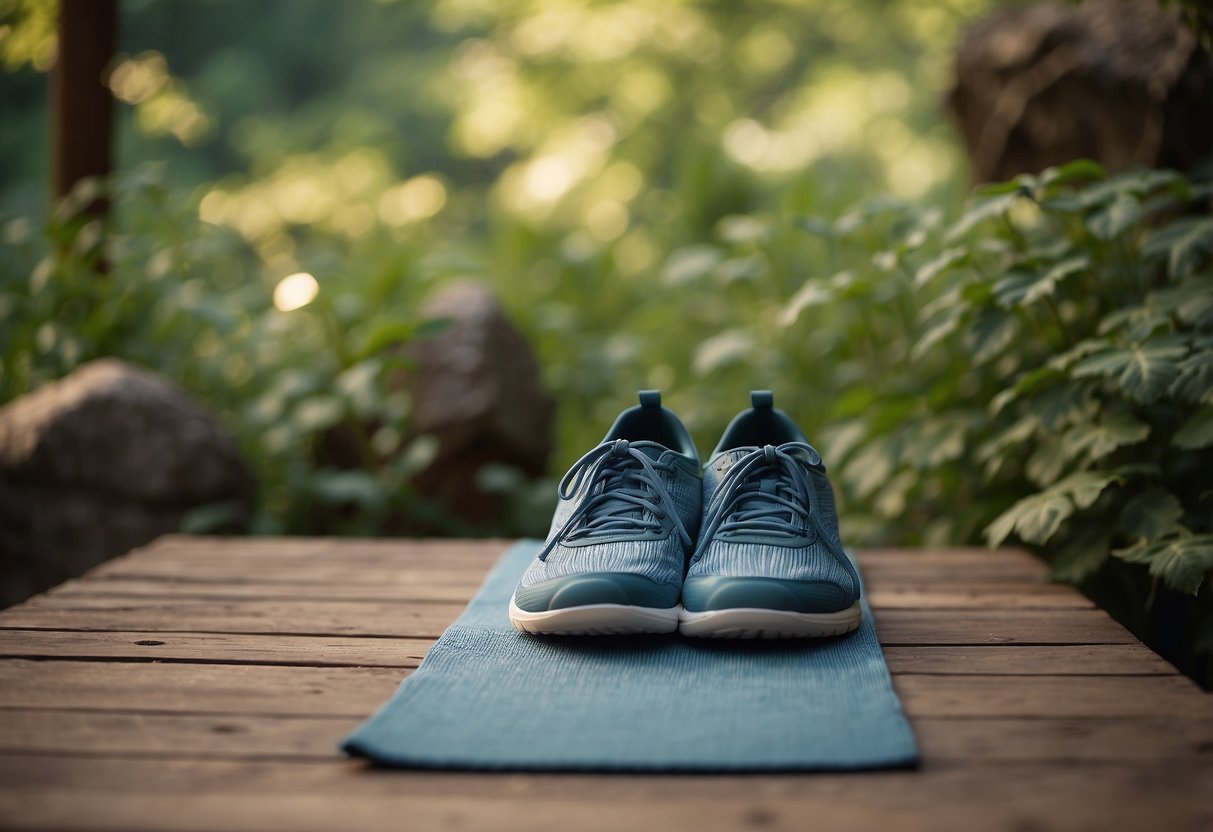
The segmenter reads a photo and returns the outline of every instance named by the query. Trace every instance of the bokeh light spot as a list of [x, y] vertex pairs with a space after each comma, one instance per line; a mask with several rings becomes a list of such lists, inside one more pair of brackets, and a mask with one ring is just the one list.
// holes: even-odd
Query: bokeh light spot
[[313, 301], [318, 294], [319, 286], [314, 276], [306, 272], [300, 272], [284, 277], [276, 286], [273, 293], [273, 303], [276, 308], [284, 312], [295, 310], [307, 305]]

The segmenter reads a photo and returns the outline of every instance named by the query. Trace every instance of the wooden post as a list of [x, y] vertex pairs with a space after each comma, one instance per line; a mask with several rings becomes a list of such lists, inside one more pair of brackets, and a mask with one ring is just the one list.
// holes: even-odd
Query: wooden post
[[[108, 175], [111, 169], [112, 95], [105, 84], [104, 73], [114, 54], [117, 30], [117, 0], [60, 0], [57, 62], [53, 72], [53, 156], [52, 160], [54, 196], [63, 197], [81, 178]], [[107, 209], [106, 200], [98, 200], [85, 209], [89, 214], [103, 215]]]

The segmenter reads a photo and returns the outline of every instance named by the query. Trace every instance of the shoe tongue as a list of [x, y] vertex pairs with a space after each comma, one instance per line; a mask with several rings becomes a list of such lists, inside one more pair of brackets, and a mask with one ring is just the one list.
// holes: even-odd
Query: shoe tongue
[[723, 476], [730, 468], [740, 460], [758, 450], [758, 446], [748, 446], [728, 450], [721, 453], [712, 459], [711, 466], [715, 469], [717, 473]]
[[629, 446], [655, 461], [659, 459], [662, 454], [669, 450], [669, 449], [659, 443], [652, 441], [638, 441], [634, 442], [630, 442]]

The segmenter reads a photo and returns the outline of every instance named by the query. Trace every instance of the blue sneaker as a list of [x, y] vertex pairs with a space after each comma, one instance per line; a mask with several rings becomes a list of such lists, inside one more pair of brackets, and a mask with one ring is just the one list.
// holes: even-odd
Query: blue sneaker
[[658, 391], [641, 391], [640, 404], [621, 413], [601, 444], [582, 457], [560, 481], [560, 500], [545, 545], [523, 576], [510, 602], [509, 613], [513, 627], [524, 632], [560, 635], [606, 635], [675, 632], [679, 622], [679, 596], [686, 563], [698, 526], [703, 502], [699, 455], [687, 430], [675, 414], [662, 407]]
[[752, 392], [752, 408], [739, 414], [730, 424], [704, 469], [704, 524], [684, 582], [679, 631], [688, 636], [724, 638], [769, 638], [834, 636], [856, 630], [862, 618], [859, 576], [841, 545], [833, 492], [819, 454], [784, 412], [774, 408], [770, 391]]

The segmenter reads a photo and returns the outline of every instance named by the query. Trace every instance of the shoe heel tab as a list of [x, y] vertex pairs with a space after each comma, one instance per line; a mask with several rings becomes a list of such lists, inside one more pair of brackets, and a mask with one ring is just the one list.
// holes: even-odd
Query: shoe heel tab
[[751, 392], [751, 400], [752, 408], [756, 410], [769, 410], [773, 409], [773, 392], [769, 390], [756, 390]]
[[638, 392], [638, 398], [640, 406], [647, 409], [659, 409], [662, 407], [661, 400], [661, 394], [659, 390], [642, 390]]

